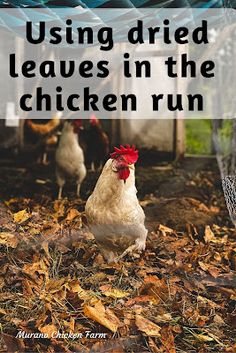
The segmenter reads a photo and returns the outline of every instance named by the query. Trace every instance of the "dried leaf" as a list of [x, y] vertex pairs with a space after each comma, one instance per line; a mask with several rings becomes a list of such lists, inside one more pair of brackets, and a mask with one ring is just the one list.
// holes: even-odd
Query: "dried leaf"
[[194, 334], [194, 338], [195, 336], [199, 341], [206, 342], [211, 342], [215, 340], [211, 337], [205, 334]]
[[38, 328], [39, 331], [44, 334], [47, 335], [48, 339], [49, 338], [53, 337], [53, 334], [54, 336], [57, 331], [58, 331], [56, 326], [53, 324], [49, 324]]
[[97, 300], [95, 295], [92, 291], [88, 290], [84, 290], [79, 284], [78, 280], [73, 280], [69, 282], [68, 285], [69, 290], [73, 293], [77, 293], [79, 298], [85, 302], [89, 302], [91, 305], [93, 302], [97, 302]]
[[26, 221], [30, 218], [30, 214], [28, 213], [26, 209], [22, 210], [18, 212], [13, 214], [13, 216], [14, 222], [15, 222], [20, 224], [25, 222]]
[[5, 245], [12, 248], [16, 248], [19, 242], [20, 241], [16, 238], [15, 234], [14, 234], [7, 232], [0, 232], [0, 243], [1, 245]]
[[151, 352], [156, 353], [160, 353], [160, 350], [155, 343], [154, 339], [153, 339], [150, 337], [148, 337], [148, 342], [150, 349]]
[[162, 232], [163, 236], [167, 235], [165, 234], [170, 234], [174, 233], [174, 230], [173, 229], [168, 227], [161, 224], [160, 224], [158, 228], [158, 230]]
[[176, 353], [174, 338], [171, 326], [166, 326], [161, 329], [161, 341], [165, 349], [164, 352], [167, 353]]
[[98, 353], [104, 352], [109, 353], [123, 353], [125, 352], [122, 346], [122, 342], [119, 342], [119, 340], [108, 340], [104, 341], [100, 341], [95, 343], [91, 348], [90, 352], [95, 353], [97, 352]]
[[81, 215], [79, 211], [77, 209], [71, 208], [68, 213], [66, 219], [66, 221], [70, 221], [69, 222], [73, 220], [77, 217]]
[[8, 334], [2, 333], [1, 332], [1, 337], [2, 337], [5, 344], [8, 352], [24, 352], [25, 350], [25, 345], [24, 341]]
[[135, 318], [135, 323], [138, 329], [143, 332], [148, 336], [155, 337], [160, 337], [160, 333], [161, 327], [160, 327], [154, 323], [140, 315], [136, 315]]
[[[129, 294], [129, 293], [115, 288], [111, 288], [111, 289], [103, 291], [102, 290], [102, 294], [106, 296], [106, 297], [110, 297], [115, 299], [118, 298], [123, 298], [128, 296]], [[100, 288], [101, 290], [101, 287]]]
[[45, 257], [37, 261], [36, 261], [32, 263], [28, 263], [23, 266], [22, 271], [35, 281], [36, 283], [40, 284], [40, 278], [45, 280], [47, 280], [49, 276], [48, 271], [49, 264], [46, 258]]
[[161, 302], [165, 302], [169, 297], [169, 289], [164, 279], [159, 279], [155, 276], [149, 276], [144, 279], [144, 283], [141, 287], [140, 289], [140, 293], [141, 295], [150, 296], [152, 299], [153, 303], [157, 304]]
[[205, 232], [204, 239], [206, 243], [208, 243], [214, 240], [215, 240], [215, 236], [210, 227], [211, 226], [206, 226], [205, 228]]
[[110, 308], [105, 308], [101, 302], [99, 300], [94, 306], [86, 305], [85, 304], [84, 311], [84, 315], [89, 318], [99, 323], [113, 332], [116, 332], [118, 328], [121, 324], [120, 321]]
[[65, 207], [64, 200], [56, 200], [54, 203], [54, 208], [55, 212], [54, 216], [57, 218], [63, 217], [65, 213]]
[[166, 313], [162, 315], [158, 315], [155, 317], [155, 321], [159, 323], [165, 323], [169, 322], [173, 319], [170, 313]]

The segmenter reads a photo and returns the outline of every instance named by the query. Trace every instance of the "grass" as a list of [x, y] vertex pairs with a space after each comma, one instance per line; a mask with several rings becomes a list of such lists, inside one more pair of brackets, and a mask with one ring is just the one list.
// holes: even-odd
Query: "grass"
[[211, 120], [207, 119], [188, 119], [185, 121], [186, 131], [186, 153], [191, 154], [208, 155], [212, 154], [211, 128]]

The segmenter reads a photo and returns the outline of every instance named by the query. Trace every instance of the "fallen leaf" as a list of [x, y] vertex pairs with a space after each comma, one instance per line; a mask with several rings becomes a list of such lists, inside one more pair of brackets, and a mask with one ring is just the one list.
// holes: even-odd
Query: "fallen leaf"
[[155, 341], [150, 337], [148, 337], [148, 342], [150, 349], [151, 352], [156, 353], [160, 353], [160, 351], [156, 344], [155, 345]]
[[14, 223], [15, 222], [20, 224], [26, 221], [30, 218], [30, 214], [28, 213], [26, 209], [25, 209], [23, 210], [22, 210], [18, 212], [13, 214]]
[[129, 294], [129, 293], [115, 288], [111, 288], [111, 289], [103, 291], [102, 290], [102, 294], [106, 296], [106, 297], [110, 297], [115, 299], [118, 298], [123, 298], [128, 296]]
[[57, 200], [54, 202], [54, 206], [55, 214], [54, 213], [55, 218], [59, 218], [64, 216], [65, 212], [65, 207], [64, 200]]
[[161, 224], [160, 224], [158, 228], [158, 230], [162, 232], [163, 236], [165, 236], [165, 234], [169, 234], [174, 233], [174, 230], [173, 229], [168, 227]]
[[169, 297], [169, 289], [164, 279], [159, 279], [155, 276], [149, 276], [144, 279], [144, 282], [140, 289], [140, 294], [143, 295], [152, 297], [152, 299], [153, 303], [157, 304], [161, 302], [165, 302]]
[[0, 232], [0, 243], [1, 245], [5, 245], [10, 247], [12, 248], [16, 248], [19, 242], [19, 241], [14, 234], [7, 232]]
[[215, 315], [213, 320], [215, 324], [220, 325], [224, 325], [225, 323], [221, 316], [217, 314]]
[[69, 222], [73, 220], [77, 217], [81, 215], [79, 211], [77, 209], [71, 208], [68, 213], [66, 219], [66, 221], [70, 221]]
[[209, 336], [208, 336], [205, 334], [194, 334], [194, 338], [195, 336], [199, 341], [206, 342], [210, 342], [215, 340], [211, 337]]
[[91, 348], [90, 352], [94, 353], [98, 352], [97, 353], [105, 352], [108, 353], [123, 353], [125, 352], [122, 346], [122, 340], [121, 342], [118, 340], [108, 340], [104, 341], [100, 341], [95, 343]]
[[79, 280], [73, 280], [69, 282], [68, 285], [69, 290], [73, 293], [75, 293], [78, 295], [79, 299], [85, 302], [92, 304], [97, 302], [96, 296], [95, 295], [92, 291], [88, 290], [84, 290], [80, 285], [78, 281]]
[[126, 307], [129, 307], [135, 305], [133, 304], [142, 303], [157, 303], [156, 299], [149, 295], [142, 295], [144, 296], [139, 296], [129, 299], [125, 304]]
[[46, 280], [47, 280], [49, 276], [48, 271], [49, 264], [47, 259], [44, 256], [43, 258], [39, 260], [32, 263], [27, 263], [23, 266], [22, 271], [22, 272], [26, 274], [31, 278], [38, 284], [40, 284]]
[[121, 324], [120, 320], [118, 318], [113, 312], [110, 308], [105, 308], [101, 302], [102, 301], [98, 301], [94, 306], [86, 305], [84, 307], [84, 315], [89, 318], [99, 323], [113, 332], [116, 332]]
[[58, 331], [56, 326], [53, 324], [49, 324], [38, 328], [39, 331], [44, 334], [47, 335], [48, 338], [52, 338], [54, 334]]
[[136, 315], [135, 318], [135, 323], [138, 329], [139, 330], [143, 332], [148, 336], [155, 337], [160, 337], [160, 333], [161, 327], [160, 327], [154, 323], [140, 315]]
[[206, 272], [207, 271], [208, 271], [209, 266], [203, 262], [202, 261], [198, 261], [198, 263], [201, 269]]
[[214, 234], [211, 229], [210, 226], [206, 226], [205, 229], [204, 239], [206, 243], [208, 243], [216, 239]]
[[1, 332], [1, 336], [7, 348], [7, 351], [10, 352], [24, 352], [25, 350], [25, 345], [24, 341], [8, 334], [2, 333]]
[[176, 353], [174, 338], [171, 326], [166, 326], [161, 329], [161, 340], [162, 344], [164, 347], [165, 348], [164, 352], [167, 353]]
[[164, 323], [169, 322], [173, 319], [170, 313], [166, 313], [162, 315], [158, 315], [155, 317], [155, 321], [159, 323]]

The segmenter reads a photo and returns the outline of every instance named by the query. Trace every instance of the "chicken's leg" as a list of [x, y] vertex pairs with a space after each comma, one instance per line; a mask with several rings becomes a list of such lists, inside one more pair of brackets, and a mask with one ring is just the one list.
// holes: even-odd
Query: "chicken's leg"
[[46, 166], [47, 165], [49, 164], [47, 157], [47, 152], [45, 152], [43, 153], [42, 164]]
[[77, 196], [80, 197], [80, 192], [81, 184], [79, 181], [77, 184]]
[[63, 186], [61, 186], [59, 187], [58, 196], [58, 200], [61, 200], [62, 196], [62, 194]]
[[95, 172], [95, 163], [93, 161], [91, 164], [91, 171], [94, 172]]
[[144, 237], [137, 238], [135, 244], [132, 245], [127, 248], [121, 255], [116, 258], [116, 261], [118, 261], [122, 259], [124, 257], [129, 253], [132, 253], [134, 251], [139, 251], [137, 252], [143, 251], [145, 250], [146, 244], [146, 240], [147, 232], [145, 232], [143, 236]]
[[56, 172], [56, 177], [58, 186], [59, 186], [58, 197], [59, 201], [62, 197], [62, 193], [63, 187], [65, 183], [65, 180], [60, 172], [60, 171], [57, 167]]

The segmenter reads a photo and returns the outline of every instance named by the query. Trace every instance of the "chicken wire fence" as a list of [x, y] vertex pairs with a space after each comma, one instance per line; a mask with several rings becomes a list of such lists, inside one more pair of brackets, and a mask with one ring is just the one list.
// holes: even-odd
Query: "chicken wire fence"
[[[214, 119], [212, 123], [213, 139], [213, 143], [221, 176], [223, 192], [226, 204], [231, 220], [236, 228], [236, 103], [233, 94], [230, 90], [230, 79], [236, 79], [236, 77], [230, 77], [230, 75], [234, 70], [228, 70], [228, 77], [222, 77], [218, 83], [221, 88], [218, 92], [214, 100], [214, 107], [215, 111], [214, 116], [218, 119]], [[223, 92], [226, 92], [228, 99], [228, 115], [223, 119], [219, 119], [223, 114], [220, 104], [221, 98], [219, 92]], [[233, 56], [231, 52], [230, 62], [233, 58]], [[219, 62], [217, 67], [221, 67]], [[217, 101], [219, 105], [215, 104]]]
[[234, 225], [236, 226], [236, 176], [234, 175], [230, 175], [232, 176], [226, 176], [222, 178], [222, 184], [227, 207], [229, 212], [230, 217]]
[[223, 192], [230, 217], [235, 227], [236, 227], [236, 103], [234, 90], [232, 90], [232, 80], [236, 82], [235, 58], [236, 50], [235, 46], [236, 36], [236, 29], [232, 28], [232, 33], [228, 38], [224, 37], [224, 45], [217, 55], [216, 64], [216, 70], [218, 70], [218, 74], [215, 83], [216, 87], [212, 96], [212, 111], [214, 118], [212, 122], [212, 135], [213, 143], [221, 176]]
[[[227, 207], [231, 220], [236, 228], [236, 151], [235, 147], [236, 143], [236, 136], [235, 132], [236, 122], [236, 118], [232, 121], [227, 121], [222, 123], [221, 127], [216, 130], [213, 134], [213, 140], [216, 152], [217, 161], [220, 171], [224, 196]], [[230, 130], [229, 125], [232, 130], [230, 136], [222, 138], [222, 129], [224, 132], [225, 125], [228, 125], [227, 129]]]

